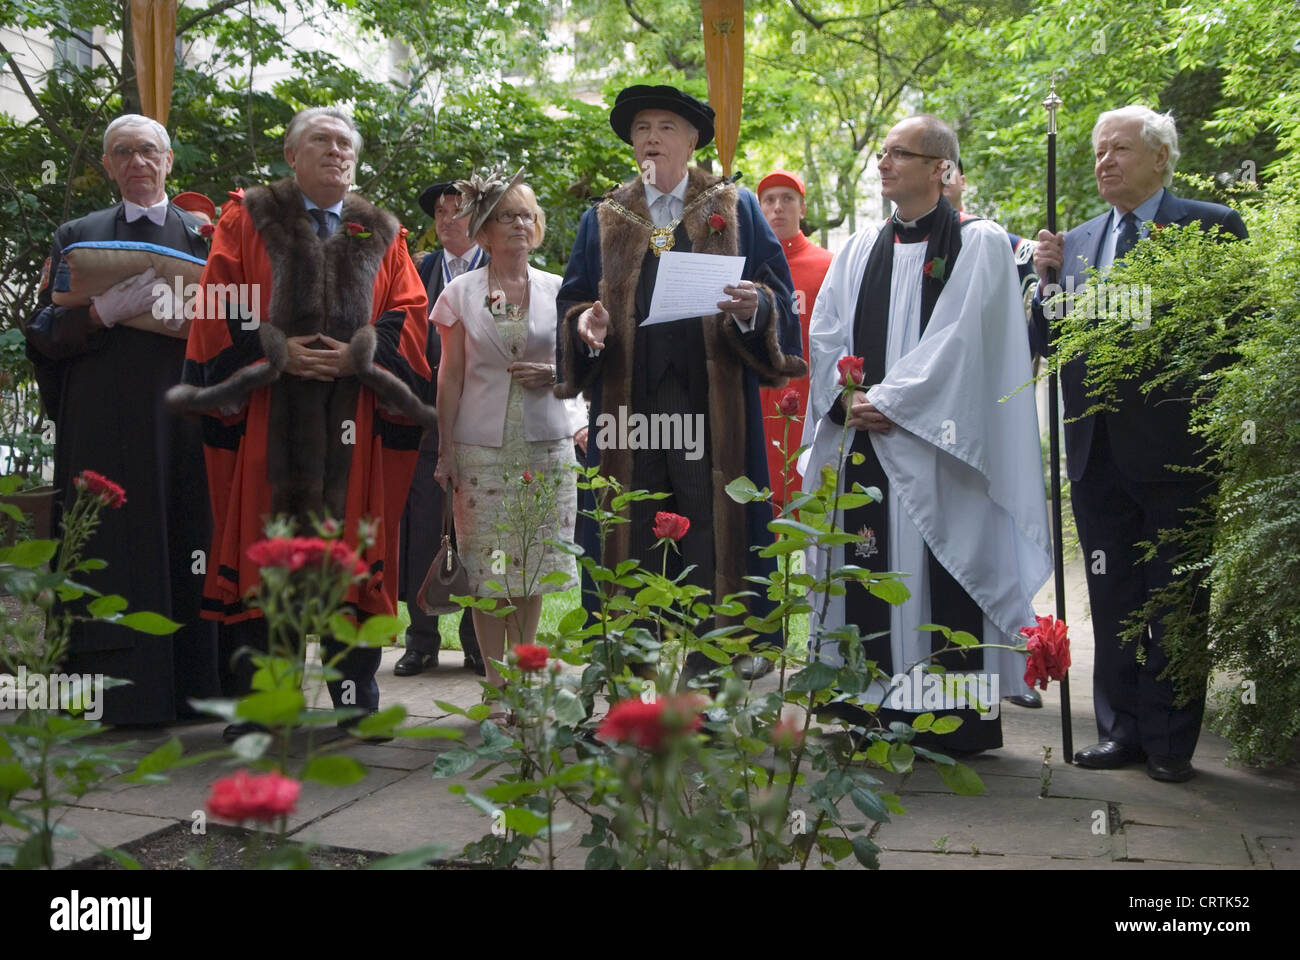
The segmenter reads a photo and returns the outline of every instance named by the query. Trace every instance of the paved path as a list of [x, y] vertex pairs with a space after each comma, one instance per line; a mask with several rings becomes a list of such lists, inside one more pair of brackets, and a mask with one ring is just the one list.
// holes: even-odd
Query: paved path
[[[1220, 868], [1277, 869], [1300, 868], [1300, 767], [1262, 771], [1227, 761], [1227, 742], [1206, 729], [1194, 760], [1199, 776], [1184, 785], [1151, 781], [1140, 766], [1106, 772], [1085, 770], [1061, 763], [1059, 686], [1053, 684], [1040, 711], [1003, 704], [1004, 749], [968, 761], [986, 783], [987, 794], [976, 798], [951, 796], [928, 766], [893, 781], [907, 813], [877, 827], [882, 867], [1084, 869]], [[428, 739], [381, 745], [355, 744], [347, 751], [371, 769], [363, 782], [343, 789], [306, 784], [292, 827], [295, 836], [320, 843], [371, 851], [393, 852], [436, 843], [453, 854], [488, 831], [489, 820], [429, 776], [434, 757], [454, 741]], [[64, 823], [106, 845], [121, 845], [179, 821], [186, 823], [203, 807], [209, 783], [234, 764], [210, 763], [176, 772], [168, 784], [138, 786], [119, 783], [86, 797], [68, 812]], [[478, 679], [460, 666], [460, 653], [450, 652], [443, 666], [414, 678], [394, 678], [391, 668], [402, 650], [386, 650], [379, 678], [383, 704], [404, 703], [414, 724], [440, 723], [466, 727], [471, 742], [479, 736], [467, 720], [442, 715], [435, 698], [467, 706], [478, 701]], [[1067, 591], [1073, 642], [1073, 719], [1076, 749], [1095, 739], [1090, 690], [1093, 645], [1083, 606], [1082, 568], [1074, 565]], [[114, 731], [105, 740], [134, 740], [128, 752], [140, 757], [176, 734], [189, 753], [221, 747], [220, 722], [154, 731]], [[578, 825], [563, 836], [561, 866], [581, 867], [586, 853], [575, 846], [582, 832]], [[59, 861], [69, 863], [94, 852], [86, 839], [59, 839]], [[1050, 781], [1043, 797], [1043, 747], [1051, 746]], [[1054, 608], [1050, 583], [1035, 604], [1043, 612]]]

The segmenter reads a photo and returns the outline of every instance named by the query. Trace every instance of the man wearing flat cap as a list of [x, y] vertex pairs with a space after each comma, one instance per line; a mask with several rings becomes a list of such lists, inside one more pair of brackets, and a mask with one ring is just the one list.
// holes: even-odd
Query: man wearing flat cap
[[[444, 502], [443, 490], [433, 477], [438, 458], [439, 432], [436, 425], [426, 428], [421, 438], [418, 462], [402, 518], [399, 575], [399, 597], [406, 602], [411, 620], [405, 636], [405, 651], [392, 668], [396, 676], [414, 676], [437, 664], [441, 641], [438, 616], [423, 613], [415, 599], [438, 549], [443, 511], [451, 506]], [[456, 277], [486, 264], [489, 258], [468, 236], [465, 218], [457, 218], [460, 196], [451, 180], [430, 185], [418, 196], [419, 205], [433, 218], [440, 249], [421, 258], [417, 268], [432, 310], [447, 283]], [[485, 672], [470, 615], [461, 615], [459, 634], [466, 666], [483, 676]], [[438, 368], [441, 360], [441, 338], [430, 330], [425, 353], [432, 375], [426, 402], [436, 405]]]
[[[610, 568], [628, 557], [655, 564], [653, 521], [656, 511], [671, 511], [690, 519], [690, 529], [680, 542], [679, 569], [693, 565], [688, 581], [708, 589], [717, 603], [726, 595], [753, 588], [745, 576], [772, 574], [776, 563], [750, 549], [771, 542], [771, 508], [765, 503], [736, 504], [724, 490], [728, 483], [744, 474], [761, 488], [769, 483], [759, 390], [806, 374], [787, 261], [753, 194], [688, 163], [694, 151], [713, 140], [713, 109], [674, 87], [637, 85], [621, 91], [610, 114], [611, 127], [633, 150], [640, 176], [611, 191], [582, 217], [557, 304], [558, 396], [571, 397], [583, 392], [591, 404], [587, 461], [628, 488], [667, 492], [670, 498], [629, 504], [628, 523], [612, 527], [601, 563]], [[670, 251], [746, 257], [741, 281], [727, 288], [713, 315], [646, 325], [661, 254]], [[609, 429], [610, 420], [625, 421], [637, 414], [697, 425], [703, 439], [694, 443], [649, 444], [634, 432]], [[594, 524], [583, 522], [583, 545], [589, 555], [601, 556]], [[761, 616], [771, 608], [766, 598], [750, 598], [751, 613]], [[706, 667], [698, 652], [688, 664], [688, 673], [699, 675]]]

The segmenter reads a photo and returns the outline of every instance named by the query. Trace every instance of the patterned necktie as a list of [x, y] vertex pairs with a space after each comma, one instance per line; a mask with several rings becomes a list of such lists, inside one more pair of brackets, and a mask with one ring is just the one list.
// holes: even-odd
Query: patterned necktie
[[656, 199], [652, 212], [652, 221], [658, 227], [666, 226], [673, 218], [671, 213], [672, 207], [672, 195], [665, 194]]
[[448, 273], [450, 278], [454, 279], [464, 273], [467, 265], [465, 260], [459, 257], [451, 257], [448, 262]]
[[309, 212], [316, 223], [316, 233], [321, 240], [328, 239], [332, 232], [327, 211], [319, 208], [312, 208]]
[[1136, 244], [1138, 240], [1138, 232], [1137, 221], [1134, 213], [1130, 211], [1121, 218], [1121, 231], [1116, 243], [1114, 259], [1117, 261], [1129, 252]]

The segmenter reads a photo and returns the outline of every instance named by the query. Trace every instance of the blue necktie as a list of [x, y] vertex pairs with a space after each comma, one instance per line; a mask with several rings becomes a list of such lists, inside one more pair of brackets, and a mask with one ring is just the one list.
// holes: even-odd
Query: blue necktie
[[312, 208], [309, 212], [316, 222], [316, 230], [318, 237], [322, 240], [328, 239], [332, 232], [330, 221], [327, 211], [319, 208]]
[[1116, 243], [1114, 259], [1117, 261], [1129, 252], [1136, 244], [1138, 240], [1138, 230], [1137, 221], [1134, 213], [1130, 211], [1124, 215], [1121, 221], [1121, 231]]

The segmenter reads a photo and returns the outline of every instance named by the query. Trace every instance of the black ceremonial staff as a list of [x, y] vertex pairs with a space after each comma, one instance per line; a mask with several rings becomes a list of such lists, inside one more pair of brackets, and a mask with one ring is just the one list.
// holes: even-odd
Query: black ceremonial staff
[[[1054, 365], [1049, 373], [1048, 384], [1049, 395], [1051, 496], [1053, 508], [1053, 549], [1055, 581], [1056, 617], [1058, 621], [1065, 621], [1065, 582], [1062, 527], [1063, 519], [1061, 493], [1059, 404], [1058, 393], [1058, 376]], [[1054, 235], [1057, 231], [1056, 212], [1056, 145], [1057, 133], [1056, 112], [1062, 103], [1055, 90], [1055, 77], [1053, 77], [1049, 94], [1042, 104], [1048, 112], [1047, 157], [1047, 230]], [[1072, 729], [1068, 672], [1060, 680], [1062, 747], [1065, 763], [1073, 763]], [[1059, 280], [1056, 268], [1048, 268], [1045, 284], [1055, 284]], [[1054, 334], [1052, 328], [1052, 310], [1047, 310], [1048, 333], [1047, 340], [1050, 344]]]

